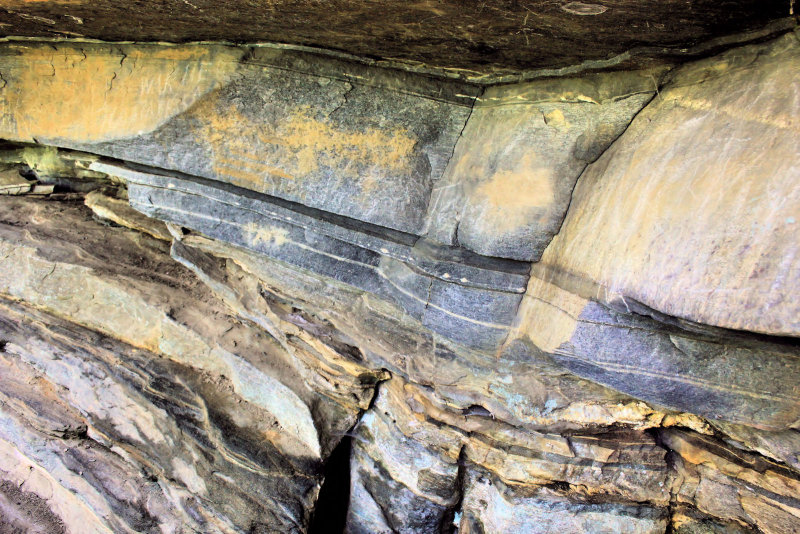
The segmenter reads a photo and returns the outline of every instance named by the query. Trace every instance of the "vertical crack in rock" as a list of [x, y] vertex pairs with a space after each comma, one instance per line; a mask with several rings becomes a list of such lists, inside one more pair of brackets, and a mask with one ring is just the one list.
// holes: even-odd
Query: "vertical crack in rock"
[[462, 511], [467, 479], [467, 461], [466, 446], [462, 446], [457, 459], [458, 470], [456, 475], [455, 492], [458, 498], [450, 510], [445, 516], [441, 531], [442, 534], [457, 534], [459, 531], [459, 526], [463, 510]]
[[[544, 248], [558, 236], [568, 215], [573, 200], [574, 194], [584, 174], [591, 164], [598, 161], [607, 152], [612, 148], [617, 139], [623, 136], [638, 115], [642, 113], [651, 103], [655, 102], [660, 95], [659, 91], [662, 85], [667, 78], [671, 70], [667, 70], [661, 73], [658, 80], [651, 74], [653, 80], [654, 90], [652, 97], [642, 104], [639, 110], [632, 115], [625, 126], [608, 143], [603, 150], [590, 160], [588, 160], [578, 174], [578, 178], [573, 185], [569, 193], [569, 199], [563, 211], [557, 224], [557, 228], [550, 240]], [[547, 125], [547, 119], [543, 116], [544, 120]]]
[[367, 407], [360, 413], [354, 425], [342, 434], [340, 442], [333, 450], [324, 465], [323, 480], [310, 520], [308, 534], [330, 534], [344, 532], [346, 527], [351, 495], [350, 491], [351, 483], [351, 471], [354, 467], [352, 456], [353, 441], [357, 439], [365, 439], [358, 434], [358, 428], [366, 414], [373, 410], [381, 385], [391, 378], [387, 378], [375, 383], [372, 396]]
[[323, 473], [323, 481], [311, 517], [308, 534], [331, 534], [344, 532], [350, 498], [350, 481], [352, 437], [345, 434], [331, 453], [326, 462]]
[[444, 162], [444, 169], [450, 164], [458, 146], [458, 143], [462, 138], [472, 115], [478, 102], [480, 102], [485, 91], [486, 90], [482, 88], [478, 94], [473, 96], [465, 95], [471, 100], [471, 104], [469, 108], [469, 113], [467, 114], [459, 133], [455, 140], [451, 153]]

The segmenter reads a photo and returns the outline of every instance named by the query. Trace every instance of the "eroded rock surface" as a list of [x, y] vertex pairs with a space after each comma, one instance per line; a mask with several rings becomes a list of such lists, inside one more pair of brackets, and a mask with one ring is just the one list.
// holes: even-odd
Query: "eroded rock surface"
[[788, 533], [800, 531], [800, 346], [797, 330], [800, 154], [796, 143], [798, 35], [794, 33], [671, 70], [661, 67], [478, 89], [465, 83], [379, 68], [366, 62], [267, 47], [3, 43], [2, 135], [14, 142], [0, 148], [4, 197], [0, 198], [0, 529], [37, 532], [470, 532]]
[[645, 4], [635, 0], [596, 2], [529, 0], [522, 2], [507, 0], [467, 3], [457, 0], [423, 0], [415, 2], [377, 2], [365, 0], [341, 0], [325, 5], [309, 0], [271, 0], [259, 3], [246, 0], [230, 0], [224, 4], [210, 0], [174, 0], [134, 3], [122, 0], [5, 0], [0, 15], [3, 35], [102, 39], [109, 41], [190, 41], [281, 42], [342, 51], [404, 67], [444, 70], [452, 75], [489, 80], [539, 67], [549, 70], [586, 63], [600, 66], [641, 64], [699, 53], [737, 32], [763, 32], [765, 25], [788, 22], [793, 14], [792, 3], [781, 0], [741, 0], [733, 4], [701, 0], [667, 0]]

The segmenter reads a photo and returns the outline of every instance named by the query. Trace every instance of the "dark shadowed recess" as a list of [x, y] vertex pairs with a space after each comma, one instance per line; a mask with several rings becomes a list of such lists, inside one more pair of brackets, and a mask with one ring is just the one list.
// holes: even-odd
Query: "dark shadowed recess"
[[352, 438], [345, 435], [332, 452], [325, 466], [324, 479], [310, 523], [308, 534], [337, 534], [344, 531], [350, 497], [350, 461]]
[[412, 2], [389, 0], [265, 0], [230, 0], [222, 3], [216, 0], [6, 0], [0, 10], [0, 27], [3, 35], [173, 42], [220, 40], [240, 42], [268, 41], [304, 45], [342, 51], [366, 57], [419, 62], [430, 67], [465, 69], [479, 73], [511, 73], [529, 69], [574, 65], [587, 60], [605, 60], [632, 49], [647, 49], [636, 62], [645, 63], [655, 57], [669, 55], [719, 37], [760, 29], [770, 22], [790, 17], [791, 0], [584, 0], [420, 0]]

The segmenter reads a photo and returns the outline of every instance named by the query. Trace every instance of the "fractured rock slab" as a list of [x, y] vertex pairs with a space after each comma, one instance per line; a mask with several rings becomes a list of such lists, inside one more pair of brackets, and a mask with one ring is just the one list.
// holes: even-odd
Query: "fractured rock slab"
[[746, 47], [680, 69], [658, 97], [638, 115], [629, 128], [605, 154], [588, 168], [579, 181], [564, 225], [542, 258], [559, 285], [583, 296], [607, 302], [619, 296], [632, 299], [662, 313], [700, 323], [779, 336], [800, 336], [800, 187], [800, 149], [796, 116], [800, 87], [796, 73], [800, 67], [800, 46], [796, 32], [765, 45]]
[[451, 245], [457, 244], [483, 255], [538, 262], [545, 248], [561, 226], [576, 182], [586, 165], [597, 158], [627, 126], [633, 117], [655, 94], [662, 72], [652, 71], [609, 73], [580, 78], [569, 78], [491, 87], [478, 99], [444, 176], [434, 189], [426, 225], [429, 238]]
[[513, 321], [527, 275], [527, 266], [515, 262], [484, 258], [462, 251], [420, 245], [410, 236], [327, 216], [240, 189], [220, 186], [211, 181], [165, 176], [98, 163], [91, 168], [126, 178], [129, 183], [129, 198], [132, 206], [147, 215], [201, 232], [209, 236], [285, 262], [396, 301], [410, 315], [432, 330], [465, 345], [485, 350], [496, 349], [506, 337], [508, 326]]
[[472, 86], [371, 67], [356, 61], [268, 47], [113, 45], [82, 44], [3, 44], [0, 48], [0, 68], [7, 83], [0, 89], [3, 114], [0, 136], [19, 141], [36, 140], [218, 180], [338, 214], [411, 233], [420, 231], [433, 184], [440, 180], [478, 91]]

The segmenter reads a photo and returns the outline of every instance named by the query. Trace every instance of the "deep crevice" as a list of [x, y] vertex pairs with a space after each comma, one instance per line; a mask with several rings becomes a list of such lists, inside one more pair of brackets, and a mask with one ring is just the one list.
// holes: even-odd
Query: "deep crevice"
[[308, 534], [337, 534], [344, 532], [350, 503], [350, 461], [352, 454], [353, 439], [357, 437], [356, 433], [363, 420], [364, 415], [374, 408], [382, 383], [386, 380], [381, 380], [375, 384], [372, 397], [367, 408], [359, 413], [356, 423], [346, 432], [342, 435], [342, 439], [333, 450], [325, 464], [323, 474], [323, 481], [309, 523]]
[[447, 534], [457, 534], [459, 530], [458, 525], [460, 521], [463, 505], [464, 492], [466, 483], [466, 471], [467, 459], [465, 447], [462, 445], [457, 462], [458, 467], [457, 472], [455, 486], [455, 491], [458, 496], [456, 501], [445, 516], [445, 520], [441, 529], [442, 533]]
[[345, 435], [334, 449], [325, 464], [323, 482], [309, 523], [308, 534], [337, 534], [344, 531], [349, 507], [350, 493], [350, 460], [352, 448], [352, 437]]

